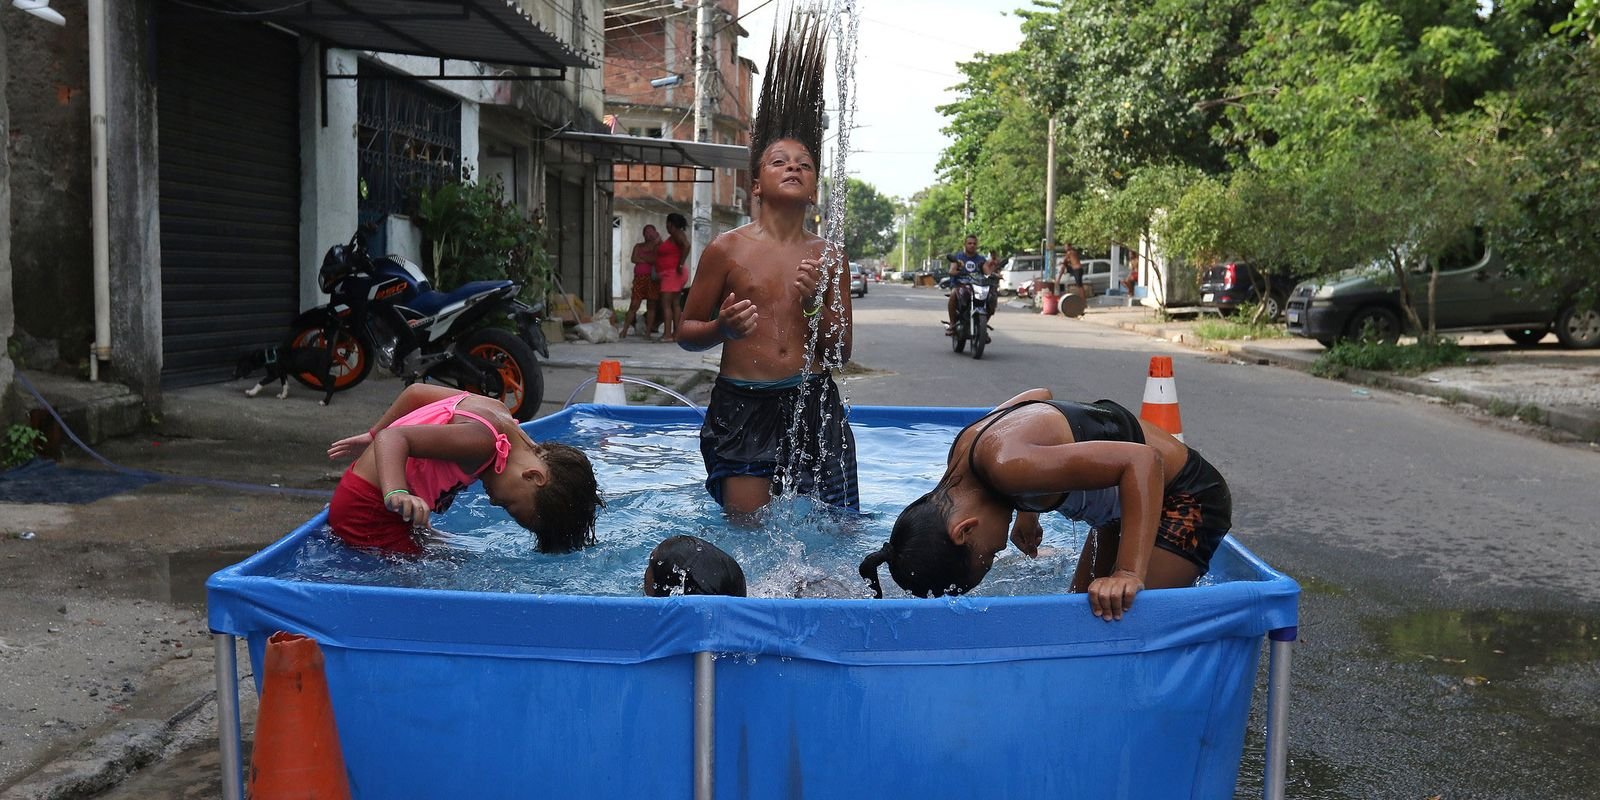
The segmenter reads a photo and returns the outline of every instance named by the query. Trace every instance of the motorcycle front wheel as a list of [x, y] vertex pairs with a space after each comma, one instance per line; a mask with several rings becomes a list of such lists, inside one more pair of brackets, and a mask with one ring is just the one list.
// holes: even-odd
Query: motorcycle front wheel
[[[360, 384], [368, 375], [372, 367], [372, 353], [362, 340], [341, 327], [334, 345], [328, 376], [333, 382], [332, 391], [341, 392]], [[323, 349], [327, 347], [324, 329], [319, 323], [304, 323], [293, 331], [289, 340], [290, 349]], [[315, 391], [326, 391], [323, 376], [308, 372], [293, 373], [294, 380]]]
[[[477, 359], [494, 365], [499, 374], [503, 390], [499, 398], [514, 418], [524, 422], [535, 418], [543, 399], [544, 381], [536, 356], [530, 347], [514, 334], [496, 328], [483, 328], [467, 335], [459, 345], [462, 350]], [[469, 384], [461, 388], [480, 394], [487, 394], [482, 387]]]
[[975, 326], [976, 329], [972, 341], [972, 356], [975, 360], [982, 358], [988, 340], [986, 320], [979, 320]]

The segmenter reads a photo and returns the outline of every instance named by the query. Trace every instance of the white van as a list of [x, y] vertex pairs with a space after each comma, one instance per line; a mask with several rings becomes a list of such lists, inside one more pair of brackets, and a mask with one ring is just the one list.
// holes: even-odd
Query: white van
[[1027, 287], [1034, 281], [1044, 279], [1044, 268], [1042, 256], [1038, 254], [1018, 254], [1013, 256], [1000, 272], [999, 290], [1001, 294], [1015, 294], [1020, 287]]

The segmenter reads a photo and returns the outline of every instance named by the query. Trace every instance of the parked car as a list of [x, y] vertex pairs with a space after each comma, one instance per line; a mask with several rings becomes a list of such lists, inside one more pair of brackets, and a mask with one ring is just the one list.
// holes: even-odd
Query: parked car
[[[1289, 296], [1295, 285], [1292, 279], [1280, 273], [1262, 271], [1237, 261], [1212, 265], [1203, 272], [1200, 286], [1202, 307], [1216, 308], [1223, 313], [1230, 313], [1247, 303], [1261, 303], [1266, 305], [1268, 319], [1275, 320], [1282, 317]], [[1269, 288], [1263, 293], [1257, 279], [1263, 280]]]
[[[1600, 308], [1585, 305], [1573, 291], [1557, 291], [1539, 286], [1509, 268], [1493, 253], [1480, 250], [1481, 256], [1463, 265], [1449, 265], [1439, 272], [1436, 290], [1437, 331], [1446, 332], [1501, 330], [1518, 345], [1533, 345], [1554, 331], [1562, 345], [1571, 348], [1600, 347]], [[1335, 278], [1302, 282], [1293, 289], [1286, 308], [1288, 333], [1315, 339], [1326, 347], [1342, 340], [1372, 339], [1391, 343], [1408, 330], [1398, 288], [1382, 267], [1344, 273]], [[1427, 271], [1417, 271], [1411, 277], [1413, 301], [1424, 325], [1428, 324]]]
[[1042, 258], [1039, 254], [1016, 254], [1001, 268], [1000, 275], [999, 291], [1001, 295], [1024, 293], [1037, 281], [1044, 279], [1044, 270]]
[[[1111, 287], [1112, 260], [1104, 258], [1088, 258], [1079, 260], [1084, 272], [1083, 284], [1092, 296], [1106, 295]], [[1074, 284], [1073, 276], [1063, 268], [1056, 277], [1056, 293], [1060, 295], [1066, 293], [1067, 289]]]
[[850, 292], [853, 297], [864, 297], [868, 291], [868, 280], [867, 273], [864, 267], [858, 263], [852, 261], [849, 265], [850, 277]]

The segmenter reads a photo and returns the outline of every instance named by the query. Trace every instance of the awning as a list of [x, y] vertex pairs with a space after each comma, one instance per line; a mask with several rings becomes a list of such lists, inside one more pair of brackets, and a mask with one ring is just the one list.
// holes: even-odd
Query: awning
[[557, 68], [576, 67], [593, 68], [598, 65], [541, 27], [512, 0], [306, 0], [298, 5], [280, 0], [205, 0], [184, 5], [227, 14], [249, 15], [249, 20], [274, 22], [341, 48], [530, 67]]
[[639, 164], [670, 167], [749, 169], [749, 148], [742, 145], [728, 145], [659, 138], [571, 131], [565, 131], [555, 135], [557, 139], [577, 144], [597, 160], [620, 164]]

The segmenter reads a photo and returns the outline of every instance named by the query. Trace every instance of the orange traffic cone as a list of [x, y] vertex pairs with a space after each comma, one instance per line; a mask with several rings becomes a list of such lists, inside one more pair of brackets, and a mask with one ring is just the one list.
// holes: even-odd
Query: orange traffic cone
[[1168, 432], [1180, 441], [1184, 440], [1171, 356], [1153, 356], [1150, 361], [1149, 374], [1145, 388], [1140, 418], [1153, 424]]
[[262, 690], [249, 773], [249, 797], [253, 800], [348, 800], [351, 795], [325, 677], [322, 654], [315, 640], [298, 634], [276, 632], [268, 640], [263, 667]]
[[626, 393], [622, 384], [620, 362], [615, 360], [602, 360], [599, 364], [594, 390], [593, 403], [603, 405], [627, 405]]

